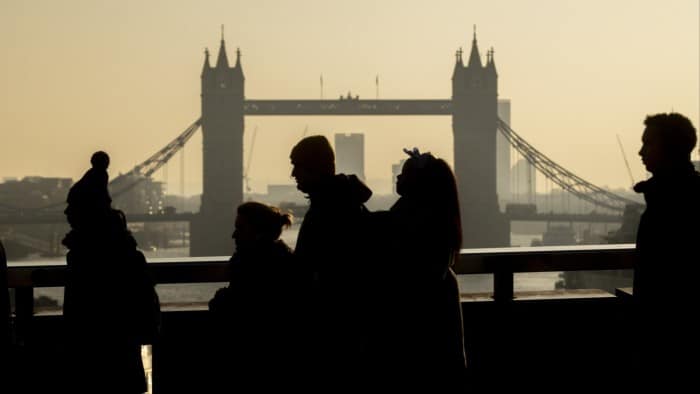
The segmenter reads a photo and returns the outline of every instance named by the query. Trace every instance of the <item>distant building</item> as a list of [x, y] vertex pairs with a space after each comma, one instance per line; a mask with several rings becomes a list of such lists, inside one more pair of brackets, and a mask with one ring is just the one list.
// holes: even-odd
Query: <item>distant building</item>
[[278, 206], [283, 203], [288, 203], [292, 202], [297, 203], [302, 203], [306, 201], [304, 195], [297, 188], [295, 184], [269, 184], [267, 187], [267, 194], [264, 198], [266, 203]]
[[365, 181], [364, 160], [364, 135], [359, 133], [351, 134], [335, 134], [336, 173], [354, 174], [363, 181]]
[[[164, 201], [165, 199], [164, 186], [163, 182], [154, 181], [150, 178], [145, 178], [141, 176], [132, 175], [126, 179], [126, 183], [137, 182], [135, 186], [128, 191], [113, 198], [113, 206], [127, 213], [142, 214], [158, 214], [162, 213], [165, 205]], [[114, 195], [114, 191], [109, 191]]]
[[[510, 144], [503, 134], [498, 132], [496, 137], [497, 183], [497, 193], [501, 211], [504, 211], [506, 201], [511, 200], [511, 174], [510, 151]], [[498, 100], [498, 105], [497, 110], [499, 118], [512, 127], [511, 120], [511, 102], [507, 99]]]
[[182, 195], [166, 194], [163, 199], [164, 199], [164, 211], [172, 210], [174, 208], [176, 212], [197, 212], [200, 210], [201, 200], [201, 195], [185, 196]]
[[31, 176], [18, 180], [7, 179], [4, 183], [0, 183], [0, 201], [3, 205], [20, 208], [37, 208], [58, 203], [65, 202], [69, 188], [72, 186], [73, 182], [71, 178], [51, 178]]

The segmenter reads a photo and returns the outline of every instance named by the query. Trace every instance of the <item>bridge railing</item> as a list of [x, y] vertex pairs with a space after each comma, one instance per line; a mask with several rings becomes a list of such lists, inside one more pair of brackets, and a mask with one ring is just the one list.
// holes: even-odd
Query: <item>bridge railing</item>
[[[494, 391], [507, 381], [525, 381], [546, 371], [551, 376], [570, 381], [579, 380], [583, 376], [596, 384], [614, 379], [625, 384], [628, 375], [621, 374], [617, 362], [630, 354], [629, 341], [619, 334], [629, 332], [624, 301], [610, 294], [606, 297], [536, 298], [521, 297], [513, 289], [514, 276], [521, 273], [631, 269], [635, 263], [634, 245], [601, 245], [593, 246], [484, 249], [463, 250], [454, 270], [460, 275], [493, 274], [494, 287], [490, 299], [471, 299], [462, 303], [464, 314], [465, 346], [474, 385]], [[206, 342], [211, 335], [211, 327], [205, 305], [190, 309], [164, 308], [162, 335], [153, 349], [154, 393], [174, 392], [179, 388], [186, 387], [197, 393], [199, 383], [209, 375], [206, 367], [211, 360], [214, 347]], [[15, 329], [18, 343], [29, 344], [32, 373], [38, 368], [34, 362], [58, 354], [53, 348], [60, 345], [56, 332], [60, 332], [62, 317], [53, 315], [34, 315], [33, 296], [36, 288], [64, 286], [66, 276], [66, 264], [58, 260], [47, 265], [11, 264], [8, 271], [8, 283], [15, 291]], [[228, 256], [198, 258], [151, 259], [149, 268], [158, 285], [226, 282]]]
[[[458, 275], [493, 274], [493, 300], [497, 302], [508, 302], [514, 300], [514, 275], [521, 273], [579, 271], [597, 271], [633, 269], [635, 257], [634, 244], [620, 244], [616, 245], [600, 245], [544, 247], [463, 249], [454, 269]], [[213, 256], [192, 258], [158, 258], [149, 260], [149, 271], [157, 284], [190, 284], [224, 282], [228, 282], [226, 266], [228, 261], [228, 256]], [[17, 319], [20, 321], [32, 317], [34, 308], [33, 303], [34, 289], [44, 287], [62, 287], [65, 283], [66, 267], [63, 261], [58, 260], [53, 263], [40, 265], [11, 263], [8, 269], [8, 286], [15, 289], [15, 311]]]
[[461, 253], [460, 258], [455, 267], [455, 272], [459, 274], [493, 274], [493, 300], [499, 302], [508, 302], [514, 300], [514, 275], [521, 273], [552, 272], [581, 271], [599, 271], [628, 270], [633, 268], [636, 257], [633, 244], [617, 244], [615, 245], [600, 245], [510, 248], [465, 249]]

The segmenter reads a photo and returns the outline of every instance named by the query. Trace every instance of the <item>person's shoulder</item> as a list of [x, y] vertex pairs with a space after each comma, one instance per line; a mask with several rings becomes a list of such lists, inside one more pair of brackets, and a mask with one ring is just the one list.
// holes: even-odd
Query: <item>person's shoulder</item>
[[132, 257], [136, 260], [145, 264], [147, 263], [147, 260], [144, 253], [140, 250], [134, 247], [131, 251]]
[[286, 259], [293, 258], [293, 251], [283, 240], [279, 239], [275, 241], [270, 245], [270, 250], [274, 256], [276, 256], [279, 258]]
[[694, 172], [690, 179], [688, 183], [688, 204], [694, 207], [696, 212], [700, 213], [700, 173]]
[[652, 181], [651, 177], [650, 179], [641, 181], [636, 183], [633, 187], [634, 192], [642, 194], [646, 192], [650, 186], [652, 182]]
[[689, 178], [690, 180], [689, 182], [695, 190], [700, 191], [700, 172], [696, 171], [695, 170]]
[[354, 174], [336, 174], [334, 178], [334, 188], [337, 194], [350, 202], [362, 204], [368, 201], [372, 195], [371, 189], [358, 177]]
[[381, 226], [389, 222], [393, 219], [395, 215], [391, 211], [387, 210], [370, 211], [370, 210], [365, 208], [365, 213], [364, 217], [367, 223], [372, 226], [376, 225], [377, 226]]

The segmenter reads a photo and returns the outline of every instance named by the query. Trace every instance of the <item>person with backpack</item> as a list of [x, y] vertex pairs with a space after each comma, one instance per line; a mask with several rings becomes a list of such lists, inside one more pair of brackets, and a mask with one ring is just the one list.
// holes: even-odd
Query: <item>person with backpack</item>
[[111, 207], [111, 198], [107, 189], [109, 157], [105, 152], [96, 152], [91, 159], [92, 168], [69, 190], [65, 213], [71, 229], [62, 242], [69, 250], [67, 257], [67, 271], [63, 309], [67, 340], [65, 371], [66, 391], [74, 393], [144, 393], [147, 389], [141, 354], [141, 344], [152, 342], [159, 314], [159, 305], [153, 282], [148, 275], [145, 257], [137, 248], [137, 243], [127, 228], [124, 213]]

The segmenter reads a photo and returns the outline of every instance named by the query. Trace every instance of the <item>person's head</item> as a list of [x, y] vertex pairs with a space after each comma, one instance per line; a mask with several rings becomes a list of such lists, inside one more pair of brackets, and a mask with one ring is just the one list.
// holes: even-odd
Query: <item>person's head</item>
[[448, 164], [443, 159], [437, 158], [430, 153], [420, 153], [415, 147], [412, 151], [404, 150], [409, 156], [403, 166], [402, 171], [397, 178], [396, 188], [399, 195], [406, 198], [417, 199], [429, 209], [436, 214], [436, 221], [445, 225], [448, 230], [449, 244], [457, 253], [461, 247], [462, 233], [457, 183], [453, 172]]
[[690, 155], [697, 142], [696, 130], [688, 118], [678, 113], [648, 115], [644, 122], [645, 128], [642, 138], [642, 146], [639, 153], [648, 172], [654, 173], [677, 167], [690, 162]]
[[237, 209], [237, 215], [233, 235], [238, 251], [242, 248], [273, 242], [279, 238], [283, 228], [288, 227], [292, 224], [292, 218], [290, 214], [281, 213], [278, 208], [255, 202], [247, 202], [240, 205]]
[[321, 180], [335, 174], [335, 159], [333, 150], [329, 142], [324, 136], [318, 135], [305, 138], [295, 145], [290, 154], [290, 158], [293, 168], [291, 176], [295, 179], [299, 190], [305, 193], [312, 193]]
[[98, 221], [106, 215], [111, 210], [111, 199], [108, 189], [108, 176], [107, 169], [109, 165], [109, 157], [104, 151], [98, 151], [93, 154], [90, 161], [92, 166], [75, 185], [73, 185], [69, 191], [67, 198], [67, 202], [68, 206], [64, 212], [70, 225], [74, 228], [94, 221]]
[[92, 167], [103, 169], [105, 172], [109, 166], [110, 162], [109, 156], [106, 152], [102, 151], [97, 151], [92, 155], [90, 160]]

